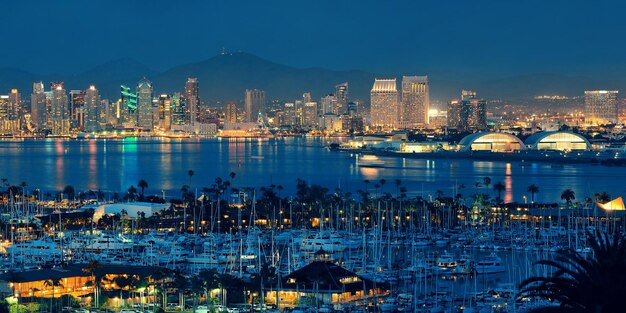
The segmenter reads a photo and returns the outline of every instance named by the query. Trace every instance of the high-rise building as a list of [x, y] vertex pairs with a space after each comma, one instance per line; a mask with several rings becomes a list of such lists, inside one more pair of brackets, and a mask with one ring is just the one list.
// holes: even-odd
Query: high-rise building
[[186, 99], [181, 93], [177, 92], [172, 96], [171, 103], [171, 113], [172, 125], [184, 125], [189, 124], [189, 119], [190, 117], [187, 112], [186, 107]]
[[397, 85], [395, 77], [394, 79], [376, 79], [371, 90], [370, 99], [371, 106], [370, 113], [370, 125], [375, 128], [390, 129], [394, 128], [397, 120], [399, 108]]
[[335, 114], [342, 114], [347, 112], [348, 101], [349, 91], [349, 86], [348, 82], [344, 82], [335, 86], [335, 95], [337, 102], [335, 112]]
[[70, 118], [68, 110], [68, 97], [63, 82], [51, 82], [51, 94], [50, 117], [50, 129], [52, 135], [67, 135], [69, 131]]
[[261, 115], [265, 120], [265, 106], [266, 96], [264, 91], [255, 89], [250, 90], [246, 90], [245, 97], [246, 118], [246, 122], [257, 122]]
[[592, 91], [585, 91], [585, 119], [588, 123], [597, 124], [615, 123], [618, 119], [618, 91], [600, 90], [594, 90]]
[[99, 110], [101, 105], [101, 101], [100, 97], [99, 92], [93, 84], [84, 92], [84, 130], [87, 132], [96, 132], [100, 130], [100, 114]]
[[46, 98], [44, 85], [42, 81], [33, 83], [33, 91], [31, 94], [31, 110], [30, 108], [32, 122], [35, 129], [39, 129], [40, 130], [46, 128]]
[[167, 94], [161, 94], [158, 99], [158, 121], [155, 122], [158, 126], [159, 130], [163, 131], [167, 131], [171, 130], [172, 120], [172, 97]]
[[302, 112], [302, 125], [303, 127], [312, 128], [316, 128], [319, 120], [318, 116], [318, 112], [317, 103], [315, 102], [307, 102], [306, 104], [305, 102]]
[[155, 123], [153, 113], [153, 87], [151, 82], [144, 78], [138, 82], [136, 91], [137, 101], [136, 107], [137, 117], [137, 121], [136, 125], [143, 128], [144, 131], [152, 131]]
[[337, 98], [334, 94], [330, 94], [323, 97], [322, 97], [320, 102], [321, 108], [320, 115], [326, 114], [327, 113], [338, 114], [337, 107]]
[[195, 124], [198, 114], [200, 101], [199, 96], [199, 86], [197, 78], [188, 78], [185, 87], [185, 103], [188, 117], [187, 119], [192, 125]]
[[461, 96], [460, 100], [452, 100], [448, 103], [447, 114], [447, 123], [449, 128], [455, 128], [460, 131], [470, 131], [485, 130], [487, 129], [486, 106], [487, 103], [485, 99], [478, 98], [476, 91], [462, 90]]
[[9, 110], [8, 114], [9, 122], [12, 134], [16, 134], [20, 132], [21, 126], [21, 122], [22, 118], [20, 92], [16, 89], [12, 89], [8, 96], [9, 106]]
[[70, 124], [72, 128], [77, 128], [84, 129], [84, 120], [86, 112], [85, 105], [85, 90], [70, 90], [69, 97], [68, 113], [70, 114]]
[[0, 134], [4, 135], [5, 134], [10, 134], [12, 130], [12, 127], [10, 122], [9, 119], [10, 110], [9, 97], [8, 95], [0, 95]]
[[419, 126], [424, 126], [428, 124], [428, 115], [430, 103], [429, 94], [428, 76], [403, 76], [402, 81], [402, 98], [399, 112], [399, 128], [413, 128]]
[[224, 121], [228, 123], [236, 123], [237, 121], [237, 110], [236, 103], [232, 102], [227, 102], [224, 109], [225, 115]]
[[307, 92], [303, 94], [302, 98], [302, 102], [306, 104], [307, 103], [311, 102], [312, 98], [311, 93], [309, 92]]

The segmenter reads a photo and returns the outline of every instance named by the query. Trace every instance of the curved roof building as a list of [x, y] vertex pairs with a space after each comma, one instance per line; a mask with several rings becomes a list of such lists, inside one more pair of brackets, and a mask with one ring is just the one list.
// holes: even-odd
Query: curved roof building
[[583, 136], [572, 132], [556, 131], [546, 131], [537, 133], [527, 138], [525, 142], [527, 148], [535, 150], [556, 150], [561, 151], [584, 150], [591, 150], [591, 143]]
[[471, 134], [465, 137], [459, 142], [460, 150], [463, 151], [479, 151], [502, 152], [511, 152], [525, 149], [525, 145], [520, 139], [513, 135], [507, 133], [485, 132], [480, 132]]

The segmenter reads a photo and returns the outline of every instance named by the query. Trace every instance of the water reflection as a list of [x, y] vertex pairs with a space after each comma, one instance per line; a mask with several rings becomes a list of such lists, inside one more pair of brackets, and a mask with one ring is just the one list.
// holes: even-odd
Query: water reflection
[[[340, 180], [343, 190], [354, 192], [363, 188], [363, 179], [376, 180], [384, 178], [390, 183], [399, 178], [408, 191], [408, 196], [435, 194], [439, 188], [449, 196], [457, 190], [467, 197], [477, 193], [495, 194], [491, 187], [477, 186], [486, 177], [491, 177], [493, 184], [501, 180], [506, 186], [503, 196], [505, 201], [521, 201], [528, 185], [537, 184], [540, 189], [535, 201], [560, 202], [560, 193], [566, 188], [574, 189], [577, 199], [582, 199], [596, 192], [606, 191], [614, 196], [622, 195], [624, 189], [616, 183], [626, 176], [626, 167], [607, 167], [585, 164], [574, 164], [557, 167], [542, 163], [500, 162], [464, 160], [440, 160], [381, 157], [382, 167], [359, 167], [356, 154], [328, 151], [321, 147], [323, 142], [318, 139], [293, 138], [273, 140], [213, 139], [165, 140], [129, 139], [123, 140], [72, 141], [62, 140], [26, 140], [22, 142], [0, 143], [0, 177], [5, 177], [15, 184], [25, 180], [30, 186], [47, 191], [60, 190], [67, 184], [74, 185], [78, 190], [97, 189], [108, 191], [123, 191], [143, 178], [149, 182], [148, 193], [161, 193], [161, 189], [178, 194], [181, 185], [190, 183], [186, 171], [191, 169], [195, 171], [192, 181], [193, 187], [201, 188], [213, 184], [216, 176], [227, 179], [230, 172], [236, 172], [235, 186], [261, 187], [273, 183], [283, 185], [286, 193], [294, 192], [296, 179], [301, 178], [310, 183], [325, 185], [332, 189]], [[395, 193], [395, 185], [388, 183], [383, 191]], [[462, 185], [466, 188], [453, 188]]]

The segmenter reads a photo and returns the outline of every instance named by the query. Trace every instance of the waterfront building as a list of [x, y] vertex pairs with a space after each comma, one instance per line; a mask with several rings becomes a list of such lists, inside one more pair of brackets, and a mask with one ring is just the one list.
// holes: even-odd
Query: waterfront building
[[181, 93], [175, 92], [171, 99], [171, 125], [178, 125], [193, 124], [189, 119], [188, 111], [186, 108], [187, 102], [186, 104], [187, 99]]
[[171, 129], [172, 121], [172, 96], [165, 94], [161, 94], [158, 98], [158, 106], [157, 104], [158, 112], [158, 118], [155, 122], [155, 127], [162, 131], [168, 131]]
[[265, 91], [261, 90], [254, 89], [250, 90], [246, 90], [245, 95], [246, 122], [256, 122], [259, 120], [259, 116], [265, 117], [265, 112], [266, 98]]
[[18, 89], [11, 89], [11, 91], [8, 95], [8, 100], [9, 110], [8, 115], [11, 132], [13, 134], [18, 134], [21, 129], [22, 112], [21, 111], [21, 96]]
[[337, 105], [338, 101], [336, 96], [332, 94], [330, 94], [321, 98], [320, 104], [321, 108], [320, 106], [321, 111], [318, 113], [321, 115], [328, 113], [334, 114], [338, 114], [337, 109]]
[[280, 299], [280, 304], [286, 306], [300, 303], [300, 299], [315, 299], [316, 303], [325, 304], [335, 304], [346, 303], [369, 297], [379, 296], [388, 293], [387, 284], [377, 284], [370, 280], [354, 273], [329, 261], [323, 260], [317, 260], [291, 273], [282, 279], [280, 291], [276, 291], [274, 287], [265, 289], [266, 297], [267, 301], [272, 304], [279, 304], [277, 299]]
[[68, 111], [70, 115], [70, 127], [73, 129], [84, 129], [86, 109], [85, 108], [85, 90], [70, 90], [69, 95], [69, 100]]
[[585, 119], [587, 123], [594, 124], [604, 124], [617, 122], [618, 118], [618, 91], [602, 90], [594, 90], [590, 91], [585, 91]]
[[69, 132], [70, 122], [70, 118], [68, 110], [68, 97], [63, 82], [51, 82], [51, 94], [50, 117], [50, 129], [52, 135], [67, 135]]
[[101, 105], [101, 101], [99, 93], [95, 86], [91, 85], [84, 93], [84, 109], [85, 113], [84, 118], [84, 130], [87, 132], [96, 132], [100, 130], [100, 114], [99, 110]]
[[447, 115], [448, 127], [457, 129], [459, 131], [472, 131], [487, 130], [487, 123], [486, 100], [477, 97], [477, 93], [474, 91], [462, 90], [461, 99], [455, 99], [448, 102]]
[[303, 127], [307, 127], [312, 129], [317, 127], [318, 123], [318, 106], [316, 102], [305, 102], [302, 111], [302, 125]]
[[378, 129], [393, 129], [396, 123], [399, 111], [398, 106], [398, 94], [396, 80], [395, 78], [393, 79], [376, 79], [371, 90], [370, 99], [370, 123], [373, 128]]
[[237, 110], [236, 103], [232, 102], [227, 102], [224, 109], [225, 116], [224, 121], [230, 123], [236, 123], [237, 121]]
[[349, 86], [348, 82], [344, 82], [335, 86], [335, 95], [337, 103], [336, 106], [336, 111], [332, 113], [338, 114], [341, 114], [346, 113], [348, 106]]
[[299, 127], [300, 125], [298, 112], [295, 103], [284, 103], [283, 114], [284, 112], [283, 119], [281, 126]]
[[525, 144], [528, 149], [537, 150], [551, 150], [562, 151], [585, 150], [591, 150], [591, 143], [584, 137], [582, 135], [570, 132], [560, 131], [546, 131], [542, 132], [539, 132], [529, 137], [525, 140]]
[[319, 128], [321, 131], [330, 132], [341, 132], [342, 130], [343, 124], [341, 118], [341, 116], [331, 113], [328, 113], [321, 115], [319, 119]]
[[342, 129], [349, 132], [363, 132], [364, 130], [364, 121], [363, 117], [354, 115], [355, 116], [347, 115], [348, 114], [341, 116], [342, 122]]
[[461, 151], [471, 152], [476, 151], [503, 152], [511, 152], [523, 150], [525, 149], [525, 144], [520, 139], [513, 135], [506, 133], [484, 132], [480, 132], [478, 133], [474, 133], [467, 136], [460, 140], [458, 145]]
[[30, 108], [31, 116], [34, 128], [40, 130], [46, 127], [46, 98], [44, 85], [42, 81], [33, 83], [33, 90], [31, 94], [31, 104]]
[[[145, 78], [144, 78], [138, 82], [136, 92], [137, 101], [136, 103], [135, 114], [133, 114], [137, 116], [137, 121], [136, 125], [140, 127], [145, 131], [152, 131], [155, 122], [153, 118], [153, 88], [152, 83]], [[132, 108], [129, 109], [132, 111]]]
[[428, 76], [403, 76], [401, 85], [402, 99], [398, 114], [398, 128], [414, 128], [420, 126], [424, 126], [429, 123], [428, 114], [430, 107]]
[[199, 86], [198, 79], [189, 77], [187, 81], [185, 87], [185, 101], [187, 117], [187, 121], [192, 124], [196, 122], [199, 110], [200, 101], [199, 94]]

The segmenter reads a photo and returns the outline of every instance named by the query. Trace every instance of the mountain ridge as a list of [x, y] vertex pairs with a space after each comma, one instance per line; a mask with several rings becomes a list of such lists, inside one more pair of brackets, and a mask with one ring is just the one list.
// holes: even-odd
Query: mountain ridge
[[[171, 93], [183, 90], [187, 77], [197, 77], [200, 83], [200, 95], [202, 99], [213, 101], [220, 100], [242, 100], [246, 89], [261, 89], [266, 91], [268, 100], [276, 99], [280, 100], [299, 99], [304, 92], [311, 92], [314, 100], [319, 100], [322, 96], [334, 92], [334, 85], [346, 82], [350, 83], [350, 99], [368, 101], [370, 88], [375, 78], [386, 77], [396, 77], [400, 82], [402, 75], [374, 73], [358, 69], [344, 70], [334, 70], [321, 67], [299, 68], [268, 60], [246, 52], [220, 54], [206, 59], [173, 67], [163, 71], [156, 71], [132, 58], [121, 58], [103, 63], [85, 71], [71, 75], [48, 74], [44, 75], [29, 72], [13, 67], [0, 68], [0, 86], [5, 86], [6, 91], [16, 87], [25, 95], [30, 93], [34, 81], [65, 81], [67, 90], [84, 89], [93, 84], [99, 88], [104, 98], [117, 99], [120, 85], [134, 86], [141, 78], [146, 77], [154, 83], [156, 93]], [[457, 97], [461, 89], [472, 89], [477, 91], [481, 97], [489, 99], [514, 99], [531, 97], [542, 94], [582, 95], [584, 90], [595, 89], [623, 89], [625, 82], [616, 80], [599, 80], [583, 76], [571, 76], [553, 73], [532, 73], [504, 77], [480, 81], [463, 79], [456, 77], [430, 77], [431, 98], [445, 102], [449, 99]]]

